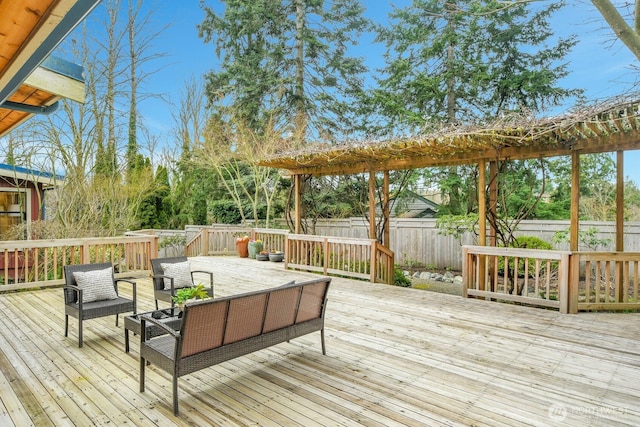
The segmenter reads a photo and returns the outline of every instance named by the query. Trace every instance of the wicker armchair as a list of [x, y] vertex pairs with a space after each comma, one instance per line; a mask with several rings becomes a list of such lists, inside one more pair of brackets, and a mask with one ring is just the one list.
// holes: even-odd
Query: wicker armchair
[[[109, 262], [99, 264], [69, 265], [64, 266], [65, 285], [63, 289], [65, 310], [65, 338], [68, 334], [69, 315], [78, 319], [78, 346], [83, 347], [83, 321], [115, 314], [117, 327], [119, 314], [130, 312], [136, 313], [137, 298], [136, 293], [136, 283], [130, 280], [122, 279], [115, 279], [112, 266]], [[118, 293], [118, 282], [124, 282], [132, 285], [132, 299], [121, 297]]]
[[[158, 309], [158, 301], [169, 302], [173, 308], [174, 303], [172, 299], [178, 289], [185, 287], [191, 287], [195, 286], [194, 279], [194, 273], [198, 273], [207, 276], [208, 283], [208, 287], [205, 285], [208, 295], [213, 298], [214, 294], [214, 290], [213, 273], [201, 270], [191, 270], [188, 263], [188, 259], [186, 256], [178, 257], [157, 258], [151, 260], [152, 270], [152, 279], [154, 287], [154, 294], [156, 309]], [[178, 277], [171, 274], [166, 268], [167, 264], [172, 264], [185, 266], [186, 270], [182, 270], [186, 277]]]

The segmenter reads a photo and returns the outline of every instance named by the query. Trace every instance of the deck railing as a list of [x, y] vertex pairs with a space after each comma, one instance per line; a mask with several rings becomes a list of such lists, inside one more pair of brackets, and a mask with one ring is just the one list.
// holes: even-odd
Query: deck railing
[[463, 246], [463, 296], [483, 297], [492, 300], [509, 301], [532, 305], [555, 308], [564, 313], [568, 312], [569, 286], [569, 252], [560, 251], [476, 246]]
[[204, 228], [186, 244], [185, 250], [186, 256], [207, 255], [236, 255], [235, 240], [238, 235], [248, 235], [251, 239], [263, 241], [263, 250], [270, 251], [285, 251], [285, 268], [315, 271], [328, 275], [336, 275], [392, 284], [394, 280], [394, 253], [374, 240], [366, 239], [330, 237], [292, 234], [286, 230], [274, 229], [213, 226]]
[[393, 253], [379, 244], [376, 240], [368, 239], [345, 238], [294, 234], [287, 235], [285, 255], [285, 267], [303, 270], [320, 272], [326, 275], [336, 275], [368, 280], [372, 282], [393, 283]]
[[263, 243], [263, 249], [267, 251], [277, 251], [284, 252], [285, 248], [285, 242], [288, 231], [281, 229], [248, 228], [240, 227], [208, 226], [202, 228], [185, 246], [185, 254], [188, 256], [196, 256], [233, 255], [237, 253], [235, 244], [237, 236], [246, 235], [255, 240], [261, 240]]
[[588, 310], [640, 310], [639, 289], [640, 253], [578, 252], [474, 246], [463, 246], [463, 297], [483, 297], [490, 300], [507, 301], [558, 309], [562, 313], [575, 313]]
[[117, 275], [144, 275], [151, 271], [150, 259], [158, 256], [158, 237], [149, 235], [71, 239], [0, 241], [0, 290], [5, 291], [35, 287], [56, 286], [63, 283], [63, 269], [64, 265], [110, 262], [115, 266]]
[[263, 244], [263, 250], [270, 252], [284, 252], [286, 247], [286, 239], [289, 234], [288, 230], [280, 229], [267, 229], [255, 228], [253, 231], [252, 238], [256, 240], [261, 240]]
[[599, 310], [640, 310], [639, 286], [640, 260], [640, 253], [614, 252], [581, 252], [572, 254], [572, 273], [577, 279], [571, 283], [570, 311]]
[[237, 253], [235, 243], [237, 235], [245, 234], [251, 236], [253, 232], [252, 230], [244, 227], [208, 226], [203, 228], [193, 238], [186, 243], [185, 248], [185, 255], [189, 257], [200, 256], [232, 255]]

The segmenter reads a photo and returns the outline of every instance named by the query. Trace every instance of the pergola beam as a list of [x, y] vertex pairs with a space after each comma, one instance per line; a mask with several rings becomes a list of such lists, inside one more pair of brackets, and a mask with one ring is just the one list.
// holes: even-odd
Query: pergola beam
[[293, 174], [332, 175], [343, 175], [440, 166], [452, 166], [477, 163], [481, 161], [521, 160], [571, 155], [575, 152], [586, 154], [640, 149], [640, 100], [631, 101], [611, 102], [601, 109], [587, 109], [582, 113], [541, 120], [499, 120], [482, 128], [470, 126], [446, 128], [429, 135], [393, 139], [385, 141], [374, 141], [329, 145], [310, 144], [303, 150], [262, 160], [259, 165], [287, 169]]
[[289, 166], [274, 164], [268, 161], [260, 162], [262, 166], [282, 167], [289, 170], [291, 174], [311, 174], [315, 176], [340, 175], [345, 175], [367, 173], [371, 171], [380, 172], [387, 170], [401, 170], [430, 167], [453, 166], [478, 163], [479, 160], [491, 161], [496, 159], [503, 160], [522, 160], [562, 156], [569, 156], [576, 152], [583, 154], [589, 154], [640, 149], [640, 132], [632, 136], [628, 135], [624, 137], [620, 135], [613, 137], [610, 144], [592, 144], [588, 142], [577, 143], [572, 146], [564, 147], [529, 147], [490, 149], [466, 153], [450, 154], [441, 158], [436, 158], [428, 154], [428, 149], [425, 149], [425, 154], [403, 158], [387, 159], [382, 159], [372, 162], [372, 158], [360, 158], [353, 162], [344, 162], [337, 160], [333, 164], [331, 158], [325, 158], [321, 153], [316, 157], [318, 164], [306, 162]]

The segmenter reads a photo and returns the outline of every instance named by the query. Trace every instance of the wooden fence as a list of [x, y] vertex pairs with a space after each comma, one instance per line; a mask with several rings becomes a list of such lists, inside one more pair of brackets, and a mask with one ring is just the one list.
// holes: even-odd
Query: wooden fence
[[158, 237], [149, 235], [136, 235], [132, 236], [69, 239], [4, 241], [0, 243], [0, 290], [5, 291], [35, 287], [56, 286], [63, 283], [63, 269], [64, 265], [110, 262], [114, 265], [118, 276], [145, 275], [151, 271], [150, 259], [158, 256]]

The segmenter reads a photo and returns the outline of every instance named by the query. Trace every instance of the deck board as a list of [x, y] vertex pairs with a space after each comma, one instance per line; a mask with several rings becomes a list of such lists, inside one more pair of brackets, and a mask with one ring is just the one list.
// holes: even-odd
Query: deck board
[[[4, 326], [0, 333], [0, 425], [119, 425], [332, 426], [437, 426], [640, 425], [640, 313], [583, 313], [565, 316], [553, 311], [344, 279], [333, 277], [326, 320], [327, 356], [322, 356], [318, 332], [179, 378], [180, 417], [173, 417], [171, 402], [171, 379], [165, 372], [148, 367], [145, 393], [138, 392], [138, 336], [132, 336], [130, 354], [124, 353], [123, 318], [116, 327], [114, 317], [85, 321], [83, 349], [77, 348], [77, 322], [71, 318], [69, 336], [65, 339], [62, 290], [52, 289], [0, 294], [0, 313]], [[282, 264], [229, 257], [192, 257], [193, 268], [213, 271], [216, 296], [230, 295], [317, 276], [310, 273], [285, 271]], [[139, 312], [153, 309], [150, 279], [138, 279]]]

